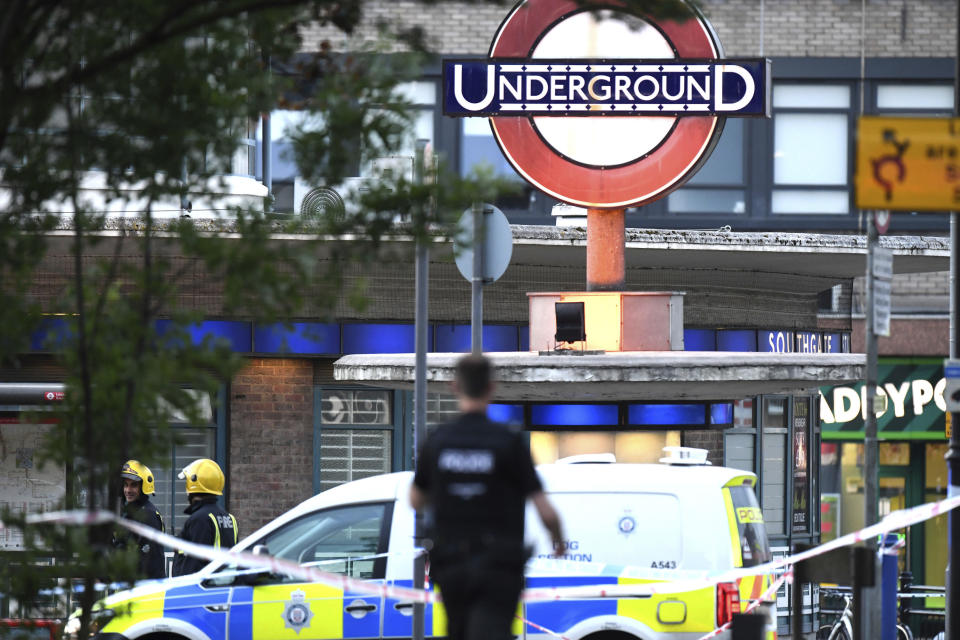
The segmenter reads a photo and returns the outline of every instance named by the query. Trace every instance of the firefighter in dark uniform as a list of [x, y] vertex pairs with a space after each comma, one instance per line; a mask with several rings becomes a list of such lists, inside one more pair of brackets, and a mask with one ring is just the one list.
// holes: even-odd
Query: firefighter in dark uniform
[[[132, 520], [164, 532], [164, 526], [160, 513], [149, 499], [155, 492], [154, 476], [148, 467], [136, 460], [129, 460], [123, 466], [121, 472], [124, 502], [121, 514], [123, 518]], [[113, 542], [115, 547], [120, 548], [136, 547], [139, 555], [138, 570], [139, 575], [151, 579], [161, 579], [166, 577], [163, 546], [124, 529], [115, 534]]]
[[505, 640], [513, 638], [511, 629], [523, 583], [524, 568], [528, 553], [524, 546], [524, 520], [526, 499], [531, 499], [553, 540], [555, 555], [562, 555], [565, 549], [559, 517], [544, 493], [522, 433], [489, 420], [485, 414], [492, 395], [491, 365], [484, 356], [470, 355], [458, 360], [454, 387], [462, 414], [456, 421], [441, 426], [429, 436], [421, 451], [410, 493], [411, 505], [417, 510], [431, 509], [430, 577], [439, 586], [448, 620], [448, 637], [452, 640]]
[[[197, 459], [185, 467], [178, 477], [185, 480], [186, 490], [190, 504], [184, 512], [190, 516], [184, 524], [179, 537], [185, 541], [228, 549], [238, 542], [238, 527], [236, 519], [217, 503], [217, 497], [222, 495], [225, 484], [224, 474], [216, 462], [209, 459]], [[174, 559], [172, 575], [177, 576], [193, 573], [208, 564], [208, 560], [191, 556], [178, 551]]]

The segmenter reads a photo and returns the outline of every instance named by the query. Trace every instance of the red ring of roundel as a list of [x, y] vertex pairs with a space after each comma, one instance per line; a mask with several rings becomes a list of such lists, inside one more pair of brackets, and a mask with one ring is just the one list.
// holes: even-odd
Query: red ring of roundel
[[[667, 138], [650, 154], [631, 163], [611, 168], [591, 168], [571, 162], [558, 155], [538, 135], [531, 118], [513, 117], [491, 117], [490, 122], [495, 138], [511, 165], [534, 186], [561, 200], [575, 205], [593, 208], [617, 208], [642, 204], [663, 197], [682, 183], [712, 146], [714, 135], [719, 133], [716, 116], [681, 117]], [[569, 0], [521, 0], [503, 22], [491, 45], [489, 58], [529, 58], [540, 34], [566, 15], [582, 10], [586, 3]], [[698, 17], [684, 22], [658, 21], [658, 26], [682, 58], [717, 58], [718, 50], [706, 25]], [[616, 0], [594, 0], [588, 4], [595, 8], [624, 9]]]

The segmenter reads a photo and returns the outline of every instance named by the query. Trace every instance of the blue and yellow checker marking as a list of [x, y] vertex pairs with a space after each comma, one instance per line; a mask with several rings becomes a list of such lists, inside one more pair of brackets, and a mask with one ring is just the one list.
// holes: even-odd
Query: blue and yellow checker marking
[[[562, 633], [582, 620], [597, 616], [617, 615], [617, 601], [613, 599], [596, 599], [594, 600], [572, 600], [537, 602], [526, 603], [526, 618], [532, 622], [556, 632]], [[566, 576], [558, 577], [551, 576], [547, 577], [530, 577], [525, 581], [528, 589], [593, 585], [617, 585], [619, 580], [615, 577], [584, 577]]]
[[[679, 594], [656, 594], [649, 597], [570, 600], [550, 602], [531, 602], [526, 605], [526, 618], [532, 622], [558, 633], [564, 633], [581, 621], [600, 616], [618, 616], [639, 621], [655, 632], [709, 632], [715, 628], [715, 590], [713, 586]], [[544, 588], [601, 585], [647, 584], [656, 581], [639, 579], [607, 576], [603, 577], [547, 576], [527, 578], [527, 588]], [[665, 624], [658, 621], [658, 608], [662, 602], [673, 603], [683, 602], [686, 610], [684, 622]], [[676, 608], [676, 604], [667, 604]]]
[[[112, 607], [119, 613], [103, 631], [122, 633], [135, 624], [162, 618], [180, 620], [196, 628], [211, 638], [228, 638], [232, 640], [334, 640], [349, 638], [381, 638], [382, 600], [379, 596], [352, 592], [316, 583], [290, 583], [273, 585], [204, 588], [199, 585], [185, 585]], [[309, 623], [300, 627], [299, 632], [286, 624], [285, 612], [295, 593], [303, 591], [303, 601], [312, 613]], [[362, 600], [367, 604], [375, 605], [376, 609], [356, 618], [344, 609], [356, 600]], [[408, 616], [405, 634], [410, 637], [411, 624]]]
[[[167, 589], [163, 612], [164, 617], [183, 621], [195, 627], [211, 638], [220, 637], [225, 637], [227, 629], [228, 609], [224, 606], [229, 604], [231, 590], [229, 587], [205, 588], [195, 584]], [[221, 611], [211, 610], [206, 607], [225, 607]]]
[[[283, 584], [235, 588], [230, 610], [229, 635], [230, 640], [298, 640], [356, 638], [376, 638], [380, 636], [380, 626], [382, 603], [381, 597], [347, 591], [345, 595], [341, 589], [317, 583], [289, 583]], [[302, 592], [304, 605], [308, 606], [312, 615], [308, 623], [297, 629], [286, 624], [286, 611], [296, 592]], [[356, 599], [377, 607], [357, 619], [344, 609]]]
[[[412, 609], [404, 607], [405, 614], [397, 609], [396, 605], [406, 601], [390, 598], [386, 598], [383, 615], [383, 637], [387, 638], [394, 637], [412, 637]], [[441, 605], [428, 604], [425, 605], [424, 620], [424, 634], [428, 637], [446, 635], [446, 618]], [[389, 583], [398, 587], [412, 588], [413, 580], [399, 580]], [[427, 591], [433, 591], [432, 582], [428, 587]]]
[[160, 592], [149, 596], [127, 601], [115, 605], [111, 608], [116, 612], [116, 616], [104, 627], [103, 632], [122, 633], [134, 625], [144, 621], [158, 618], [163, 615], [165, 603], [165, 592]]

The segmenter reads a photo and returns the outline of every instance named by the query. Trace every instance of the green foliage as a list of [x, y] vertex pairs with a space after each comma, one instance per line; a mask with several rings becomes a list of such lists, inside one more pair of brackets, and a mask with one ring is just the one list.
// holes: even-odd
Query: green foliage
[[[425, 241], [448, 232], [451, 224], [472, 201], [489, 201], [514, 186], [480, 172], [464, 181], [441, 165], [424, 167], [425, 183], [394, 176], [365, 194], [359, 210], [328, 212], [315, 221], [283, 220], [265, 213], [263, 201], [224, 201], [204, 195], [220, 191], [259, 114], [275, 108], [297, 108], [312, 114], [294, 133], [296, 159], [305, 178], [336, 184], [356, 162], [397, 154], [411, 142], [411, 106], [395, 87], [417, 76], [426, 56], [422, 31], [382, 28], [381, 41], [369, 49], [339, 55], [323, 43], [316, 54], [299, 54], [301, 27], [309, 22], [351, 33], [362, 18], [362, 0], [106, 0], [59, 3], [46, 0], [12, 0], [0, 17], [0, 327], [0, 366], [16, 367], [41, 314], [59, 314], [67, 323], [52, 348], [66, 372], [66, 392], [40, 461], [64, 469], [68, 484], [64, 507], [118, 509], [120, 465], [130, 457], [152, 465], [166, 455], [176, 436], [168, 424], [174, 411], [197, 423], [202, 418], [190, 389], [212, 394], [240, 368], [243, 361], [222, 344], [192, 344], [187, 328], [206, 315], [274, 321], [297, 317], [307, 285], [328, 292], [331, 305], [341, 293], [359, 309], [365, 304], [362, 288], [341, 292], [343, 266], [379, 259], [397, 233]], [[15, 615], [37, 615], [43, 598], [64, 598], [76, 581], [86, 587], [74, 602], [83, 608], [82, 631], [87, 630], [99, 580], [129, 581], [136, 577], [133, 554], [113, 550], [111, 529], [27, 525], [19, 514], [4, 512], [0, 519], [25, 533], [25, 549], [0, 563], [0, 587], [21, 604]], [[37, 273], [51, 273], [46, 248], [53, 242], [73, 259], [56, 291], [42, 299], [36, 296]], [[184, 281], [205, 277], [219, 306], [213, 309], [183, 299]], [[673, 10], [672, 0], [643, 0], [657, 11]], [[220, 220], [196, 220], [202, 209]]]

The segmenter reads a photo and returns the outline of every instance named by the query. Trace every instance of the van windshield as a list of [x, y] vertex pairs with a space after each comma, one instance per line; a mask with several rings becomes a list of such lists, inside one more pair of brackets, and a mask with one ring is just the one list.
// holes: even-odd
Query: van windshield
[[729, 487], [729, 489], [740, 540], [742, 563], [743, 568], [754, 566], [770, 561], [772, 557], [763, 519], [762, 513], [752, 488], [746, 485]]

